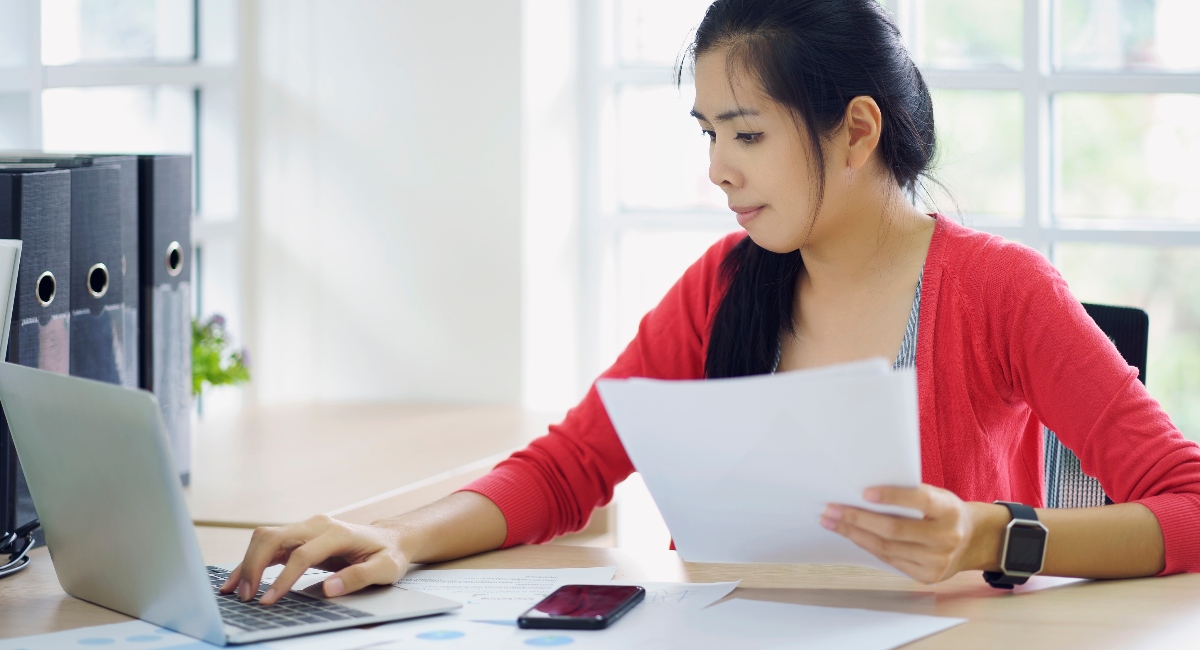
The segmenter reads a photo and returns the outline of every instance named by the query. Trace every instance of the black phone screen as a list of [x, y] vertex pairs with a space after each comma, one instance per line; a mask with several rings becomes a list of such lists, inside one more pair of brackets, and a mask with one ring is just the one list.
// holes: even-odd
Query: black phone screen
[[581, 628], [603, 627], [643, 599], [646, 591], [640, 586], [591, 585], [567, 585], [558, 589], [522, 615], [518, 622], [523, 627], [558, 627]]

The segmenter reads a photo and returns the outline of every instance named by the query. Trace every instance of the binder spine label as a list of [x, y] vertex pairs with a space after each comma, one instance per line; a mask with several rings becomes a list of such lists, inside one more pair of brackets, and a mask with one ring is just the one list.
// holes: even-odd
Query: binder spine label
[[152, 321], [155, 334], [153, 355], [153, 391], [159, 403], [177, 467], [184, 477], [190, 472], [191, 448], [191, 298], [190, 283], [180, 283], [174, 286], [164, 284], [154, 288]]

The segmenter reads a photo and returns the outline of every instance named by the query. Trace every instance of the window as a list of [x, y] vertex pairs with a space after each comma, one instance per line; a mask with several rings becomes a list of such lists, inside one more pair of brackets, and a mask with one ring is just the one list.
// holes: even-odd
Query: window
[[[1200, 20], [1200, 2], [1179, 0], [886, 0], [934, 96], [940, 151], [932, 173], [950, 192], [931, 186], [931, 206], [972, 226], [1036, 248], [1056, 263], [1080, 300], [1141, 307], [1150, 313], [1151, 330], [1148, 387], [1186, 436], [1200, 440], [1200, 298], [1195, 279], [1200, 277], [1200, 149], [1200, 51], [1191, 28]], [[585, 276], [592, 331], [585, 341], [585, 372], [592, 377], [605, 367], [635, 333], [638, 320], [707, 246], [737, 226], [725, 208], [724, 196], [708, 182], [705, 144], [688, 116], [693, 89], [672, 86], [672, 66], [702, 17], [709, 0], [583, 0], [591, 43], [585, 54], [584, 176]]]
[[236, 56], [237, 6], [233, 0], [0, 0], [0, 149], [72, 152], [191, 153], [194, 157], [195, 216], [193, 221], [195, 313], [200, 316], [216, 313], [225, 315], [234, 336], [240, 339], [238, 209]]

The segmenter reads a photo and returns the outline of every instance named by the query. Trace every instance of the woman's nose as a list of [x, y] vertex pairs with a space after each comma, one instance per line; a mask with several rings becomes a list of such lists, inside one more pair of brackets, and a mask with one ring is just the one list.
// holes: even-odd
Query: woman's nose
[[723, 189], [737, 187], [741, 185], [743, 181], [742, 175], [735, 165], [730, 161], [722, 143], [718, 142], [710, 145], [710, 155], [709, 178], [712, 183]]

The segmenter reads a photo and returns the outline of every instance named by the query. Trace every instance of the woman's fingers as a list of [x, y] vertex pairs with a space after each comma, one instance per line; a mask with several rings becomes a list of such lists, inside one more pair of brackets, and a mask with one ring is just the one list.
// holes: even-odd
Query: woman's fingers
[[299, 578], [310, 568], [324, 561], [330, 557], [340, 555], [349, 551], [347, 540], [348, 535], [343, 535], [343, 531], [334, 526], [330, 526], [316, 537], [291, 552], [283, 569], [260, 599], [260, 605], [271, 605], [288, 592]]
[[843, 521], [833, 521], [823, 518], [822, 525], [848, 538], [857, 545], [883, 560], [888, 562], [891, 557], [910, 557], [918, 555], [921, 548], [917, 543], [886, 538], [868, 530], [851, 525]]
[[923, 484], [916, 488], [876, 487], [865, 490], [863, 496], [866, 501], [912, 508], [924, 513], [923, 520], [874, 512], [865, 509], [836, 504], [829, 505], [821, 518], [821, 525], [846, 537], [861, 547], [921, 582], [935, 582], [955, 573], [961, 564], [964, 549], [968, 546], [970, 522], [964, 518], [966, 504], [951, 492]]
[[832, 530], [842, 535], [857, 545], [916, 580], [926, 583], [933, 583], [945, 577], [948, 556], [919, 541], [904, 541], [879, 535], [866, 529], [851, 525], [843, 521], [835, 522], [824, 518], [821, 523], [829, 527], [826, 522], [832, 524]]
[[928, 537], [928, 522], [900, 516], [878, 513], [849, 506], [835, 505], [827, 506], [823, 517], [862, 529], [884, 538], [905, 541], [921, 541]]
[[257, 591], [264, 571], [267, 567], [289, 558], [290, 553], [321, 534], [331, 525], [332, 520], [322, 514], [299, 523], [281, 527], [261, 527], [255, 530], [244, 558], [221, 589], [236, 590], [239, 597], [243, 600], [250, 600]]
[[[239, 563], [231, 572], [225, 583], [220, 587], [219, 592], [225, 594], [232, 593], [240, 584], [243, 571], [243, 563]], [[285, 562], [289, 552], [281, 549], [265, 566], [271, 566]]]
[[935, 517], [955, 508], [954, 503], [958, 498], [948, 491], [925, 484], [921, 485], [915, 488], [910, 488], [887, 486], [880, 486], [869, 488], [863, 492], [863, 498], [870, 502], [893, 505], [915, 509], [923, 513], [927, 516]]
[[[391, 584], [403, 576], [408, 564], [387, 534], [377, 528], [344, 523], [325, 517], [318, 517], [305, 522], [309, 527], [299, 529], [308, 539], [298, 546], [292, 547], [292, 539], [280, 531], [281, 547], [286, 549], [285, 566], [259, 601], [263, 605], [271, 605], [287, 594], [309, 567], [336, 565], [341, 570], [326, 579], [323, 588], [326, 596], [331, 597], [353, 592], [371, 584]], [[244, 563], [243, 580], [249, 580], [252, 574], [249, 559]], [[271, 546], [272, 533], [262, 536], [267, 549]]]
[[333, 597], [356, 591], [368, 586], [393, 584], [404, 575], [407, 566], [386, 552], [380, 551], [371, 556], [366, 561], [348, 566], [325, 580], [323, 587], [324, 593], [327, 597]]

